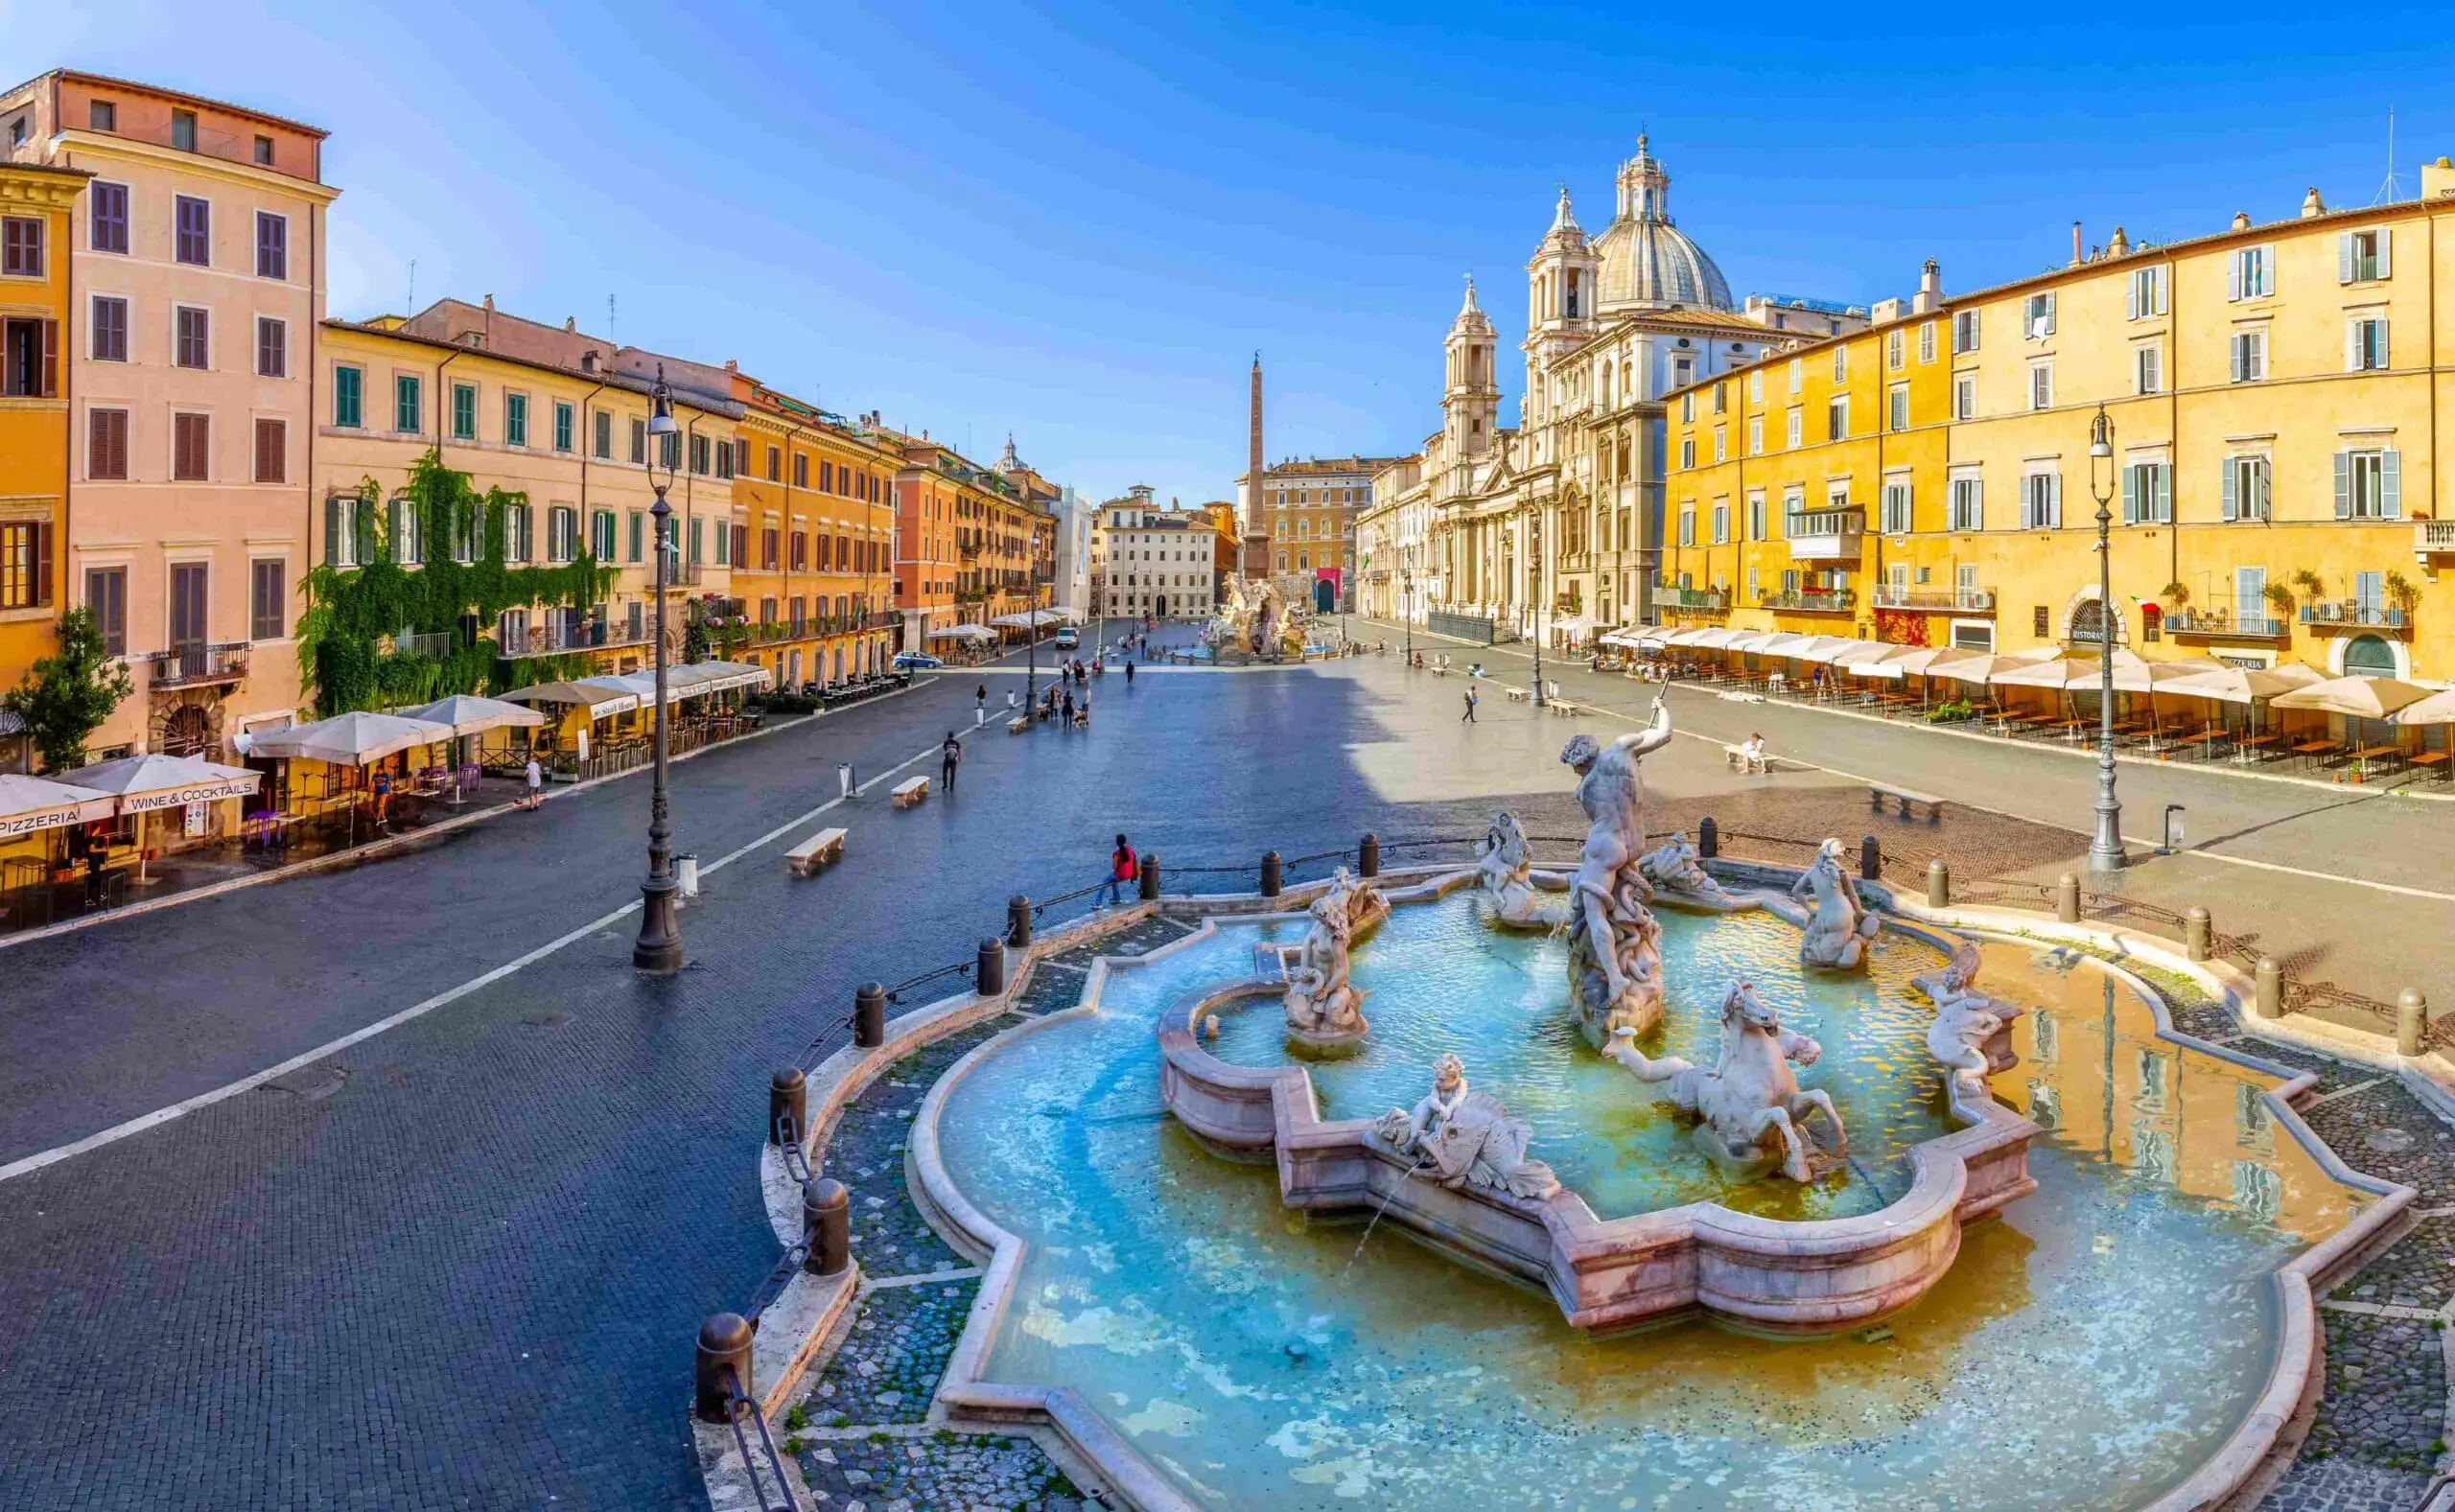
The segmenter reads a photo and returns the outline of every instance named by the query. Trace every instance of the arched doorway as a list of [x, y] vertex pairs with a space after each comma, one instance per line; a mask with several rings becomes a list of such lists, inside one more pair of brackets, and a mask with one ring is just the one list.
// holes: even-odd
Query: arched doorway
[[2397, 673], [2397, 660], [2393, 645], [2383, 638], [2373, 635], [2363, 635], [2351, 639], [2344, 647], [2342, 672], [2347, 676], [2395, 677]]
[[2069, 613], [2068, 637], [2072, 643], [2088, 647], [2096, 647], [2110, 642], [2119, 648], [2127, 640], [2126, 628], [2118, 612], [2109, 616], [2100, 600], [2091, 592], [2072, 605]]
[[1164, 594], [1155, 595], [1154, 604], [1154, 617], [1164, 618], [1168, 616], [1167, 602]]
[[1325, 615], [1335, 613], [1337, 601], [1337, 590], [1335, 584], [1325, 577], [1315, 581], [1313, 595], [1315, 612]]
[[200, 756], [209, 754], [215, 746], [213, 725], [208, 710], [195, 704], [181, 706], [170, 711], [163, 723], [158, 748], [161, 754], [175, 756]]

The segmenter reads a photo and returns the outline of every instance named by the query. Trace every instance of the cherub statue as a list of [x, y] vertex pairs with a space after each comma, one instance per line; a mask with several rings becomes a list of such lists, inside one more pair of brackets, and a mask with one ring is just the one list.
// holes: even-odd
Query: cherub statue
[[1817, 855], [1793, 885], [1790, 896], [1797, 898], [1813, 895], [1813, 912], [1802, 935], [1800, 958], [1805, 965], [1848, 970], [1861, 968], [1880, 924], [1876, 916], [1862, 906], [1853, 883], [1841, 867], [1842, 844], [1837, 838], [1824, 840]]
[[1300, 946], [1296, 964], [1289, 971], [1283, 1005], [1289, 1031], [1300, 1038], [1325, 1042], [1344, 1042], [1361, 1038], [1368, 1027], [1359, 1010], [1364, 994], [1348, 984], [1349, 956], [1357, 894], [1342, 869], [1333, 887], [1314, 902], [1309, 911], [1313, 922]]
[[1704, 869], [1697, 849], [1683, 829], [1638, 860], [1638, 871], [1657, 889], [1722, 901], [1727, 896], [1718, 881]]
[[1494, 812], [1479, 849], [1478, 886], [1496, 919], [1507, 926], [1529, 929], [1555, 929], [1568, 922], [1568, 904], [1543, 898], [1532, 886], [1531, 863], [1523, 831], [1513, 813], [1501, 809]]
[[1462, 1064], [1454, 1054], [1443, 1054], [1435, 1064], [1433, 1090], [1411, 1111], [1392, 1107], [1374, 1122], [1374, 1132], [1402, 1154], [1415, 1158], [1417, 1170], [1429, 1166], [1438, 1183], [1453, 1190], [1474, 1187], [1540, 1201], [1558, 1192], [1558, 1182], [1546, 1163], [1526, 1159], [1531, 1134], [1524, 1123], [1508, 1115], [1497, 1098], [1469, 1090]]

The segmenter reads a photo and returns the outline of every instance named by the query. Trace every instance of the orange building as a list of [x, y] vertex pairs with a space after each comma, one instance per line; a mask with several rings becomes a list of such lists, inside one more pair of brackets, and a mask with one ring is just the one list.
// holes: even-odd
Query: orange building
[[895, 576], [896, 503], [893, 495], [902, 438], [807, 404], [736, 373], [734, 393], [743, 407], [733, 493], [732, 593], [748, 621], [751, 640], [742, 658], [773, 668], [781, 686], [831, 683], [883, 671], [896, 652], [900, 618], [889, 602]]
[[[69, 481], [69, 414], [60, 349], [69, 325], [69, 239], [74, 207], [90, 175], [80, 170], [0, 162], [0, 691], [18, 685], [35, 660], [55, 650], [54, 625], [64, 603], [60, 567]], [[0, 731], [0, 770], [24, 771], [30, 764], [24, 742]]]

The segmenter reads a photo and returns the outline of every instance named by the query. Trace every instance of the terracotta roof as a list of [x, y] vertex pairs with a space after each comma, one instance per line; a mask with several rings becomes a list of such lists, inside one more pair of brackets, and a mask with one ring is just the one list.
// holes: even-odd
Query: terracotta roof
[[108, 88], [127, 90], [195, 105], [312, 135], [319, 141], [331, 135], [327, 129], [248, 106], [146, 82], [70, 69], [52, 69], [0, 93], [12, 95], [45, 79], [58, 78]]

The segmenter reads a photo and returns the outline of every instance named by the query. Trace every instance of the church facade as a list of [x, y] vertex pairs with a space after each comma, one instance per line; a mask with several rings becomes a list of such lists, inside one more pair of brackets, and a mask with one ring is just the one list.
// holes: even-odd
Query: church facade
[[1675, 224], [1669, 208], [1670, 174], [1641, 135], [1636, 154], [1619, 167], [1612, 221], [1592, 237], [1578, 223], [1566, 189], [1529, 264], [1521, 424], [1503, 426], [1497, 331], [1469, 277], [1464, 301], [1445, 338], [1441, 427], [1415, 455], [1395, 460], [1375, 476], [1372, 501], [1357, 523], [1363, 608], [1425, 623], [1435, 615], [1489, 623], [1497, 636], [1545, 636], [1650, 620], [1663, 543], [1666, 395], [1795, 342], [1863, 328], [1863, 311], [1755, 297], [1741, 306], [1715, 261]]

